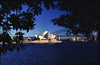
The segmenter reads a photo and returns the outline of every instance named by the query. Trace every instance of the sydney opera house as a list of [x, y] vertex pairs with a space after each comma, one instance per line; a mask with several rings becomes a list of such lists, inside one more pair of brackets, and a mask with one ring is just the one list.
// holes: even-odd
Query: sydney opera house
[[61, 43], [61, 41], [58, 41], [54, 38], [57, 36], [49, 33], [51, 32], [46, 31], [44, 32], [43, 32], [41, 36], [37, 35], [34, 36], [34, 38], [29, 38], [28, 36], [28, 40], [23, 41], [23, 43]]
[[39, 40], [46, 40], [55, 39], [56, 35], [50, 34], [50, 32], [46, 31], [44, 32], [43, 32], [41, 36], [37, 35], [34, 36], [34, 38], [28, 38], [28, 40], [36, 40], [34, 39]]

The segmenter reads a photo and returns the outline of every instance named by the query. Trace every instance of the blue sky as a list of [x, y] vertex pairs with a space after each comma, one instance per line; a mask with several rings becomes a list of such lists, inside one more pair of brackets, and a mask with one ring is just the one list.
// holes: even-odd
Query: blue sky
[[[69, 12], [63, 11], [58, 11], [57, 9], [53, 10], [51, 7], [50, 10], [48, 10], [43, 6], [45, 5], [41, 5], [41, 7], [42, 7], [44, 11], [42, 11], [42, 14], [37, 16], [36, 14], [35, 19], [36, 17], [35, 25], [36, 23], [35, 29], [31, 30], [27, 33], [27, 31], [23, 31], [22, 29], [23, 34], [24, 33], [26, 34], [23, 36], [33, 36], [37, 34], [37, 35], [41, 35], [44, 31], [48, 31], [53, 32], [58, 30], [65, 29], [64, 27], [59, 26], [55, 25], [51, 22], [49, 21], [52, 20], [54, 18], [56, 18], [61, 17], [59, 16], [67, 13]], [[26, 4], [24, 7], [23, 5], [23, 10], [26, 11], [28, 7]], [[16, 30], [11, 30], [11, 33], [14, 35], [16, 32]], [[65, 32], [60, 33], [64, 35], [65, 35]], [[14, 13], [13, 10], [12, 13]], [[18, 31], [20, 31], [19, 29]]]
[[[37, 21], [34, 21], [36, 25], [35, 28], [36, 29], [30, 30], [28, 31], [30, 32], [24, 31], [22, 29], [21, 33], [22, 32], [26, 34], [23, 36], [28, 37], [36, 35], [41, 35], [44, 31], [48, 31], [53, 32], [58, 30], [65, 29], [64, 27], [59, 26], [55, 25], [51, 22], [49, 21], [52, 20], [54, 18], [56, 18], [61, 17], [59, 16], [67, 13], [70, 14], [69, 12], [65, 11], [60, 11], [56, 9], [53, 10], [50, 6], [50, 9], [48, 10], [43, 6], [45, 5], [41, 5], [41, 7], [42, 7], [44, 11], [42, 11], [42, 14], [37, 16], [35, 16], [36, 20]], [[27, 11], [28, 6], [26, 5], [21, 6], [23, 7], [23, 11]], [[11, 33], [14, 35], [16, 33], [16, 30], [11, 30]], [[63, 33], [57, 34], [60, 35], [65, 35], [66, 32], [61, 32]], [[12, 13], [14, 13], [13, 10]], [[17, 32], [20, 31], [20, 30], [17, 31]], [[56, 1], [55, 4], [57, 3]], [[94, 30], [93, 32], [95, 32]]]

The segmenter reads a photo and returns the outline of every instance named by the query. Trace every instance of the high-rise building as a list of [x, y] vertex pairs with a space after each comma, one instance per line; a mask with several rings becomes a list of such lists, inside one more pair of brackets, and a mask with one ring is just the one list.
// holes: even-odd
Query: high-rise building
[[97, 35], [96, 31], [94, 34], [93, 32], [93, 36], [97, 36]]
[[79, 41], [79, 37], [77, 37], [76, 40]]
[[95, 32], [94, 34], [93, 32], [94, 40], [97, 40], [97, 33]]

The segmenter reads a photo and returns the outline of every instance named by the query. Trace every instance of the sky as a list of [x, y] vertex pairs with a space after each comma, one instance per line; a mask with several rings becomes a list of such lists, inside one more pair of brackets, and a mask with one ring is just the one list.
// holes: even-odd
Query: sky
[[[58, 30], [65, 29], [66, 29], [66, 28], [59, 26], [55, 25], [51, 22], [49, 21], [53, 19], [53, 18], [57, 18], [61, 16], [59, 15], [62, 15], [70, 12], [62, 11], [58, 11], [57, 9], [53, 10], [51, 7], [48, 11], [44, 6], [45, 5], [41, 5], [41, 7], [42, 7], [44, 11], [42, 11], [42, 14], [37, 16], [37, 15], [33, 18], [36, 18], [36, 21], [33, 22], [37, 25], [35, 25], [35, 29], [31, 30], [29, 30], [28, 34], [27, 31], [23, 31], [22, 29], [23, 34], [24, 33], [26, 34], [23, 36], [27, 37], [36, 35], [40, 35], [45, 31], [50, 31], [50, 33], [51, 33]], [[27, 5], [24, 5], [22, 6], [24, 11], [26, 11], [28, 7]], [[11, 33], [14, 35], [16, 32], [16, 30], [11, 30]], [[63, 35], [65, 35], [65, 32], [60, 33]], [[13, 10], [12, 13], [14, 13]], [[20, 31], [19, 29], [18, 31]]]
[[[48, 10], [45, 8], [43, 4], [40, 6], [42, 7], [44, 11], [42, 11], [42, 14], [37, 16], [37, 15], [33, 18], [36, 18], [36, 21], [34, 21], [36, 25], [35, 24], [35, 29], [31, 30], [30, 29], [28, 33], [25, 29], [25, 32], [23, 29], [21, 32], [25, 33], [24, 37], [30, 37], [31, 35], [31, 37], [35, 35], [40, 35], [45, 31], [50, 31], [50, 33], [51, 33], [58, 30], [65, 29], [66, 29], [66, 28], [59, 26], [55, 25], [51, 22], [49, 21], [55, 18], [57, 18], [64, 14], [68, 14], [66, 13], [70, 14], [70, 13], [66, 11], [62, 11], [55, 9], [53, 10], [50, 6], [50, 9]], [[26, 5], [22, 5], [23, 11], [27, 11], [28, 6]], [[10, 31], [13, 36], [14, 36], [15, 32], [16, 33], [16, 30], [12, 30]], [[60, 35], [65, 35], [66, 32], [61, 32], [63, 33], [57, 34]], [[11, 13], [14, 13], [12, 10]], [[17, 31], [18, 33], [20, 30]], [[56, 2], [55, 3], [56, 5]], [[94, 32], [94, 31], [93, 30], [93, 32]]]

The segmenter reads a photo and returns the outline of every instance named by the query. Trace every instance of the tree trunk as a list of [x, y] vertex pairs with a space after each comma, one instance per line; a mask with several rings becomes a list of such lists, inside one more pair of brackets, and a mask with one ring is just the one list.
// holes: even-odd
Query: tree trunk
[[4, 40], [2, 46], [5, 47], [6, 46]]

